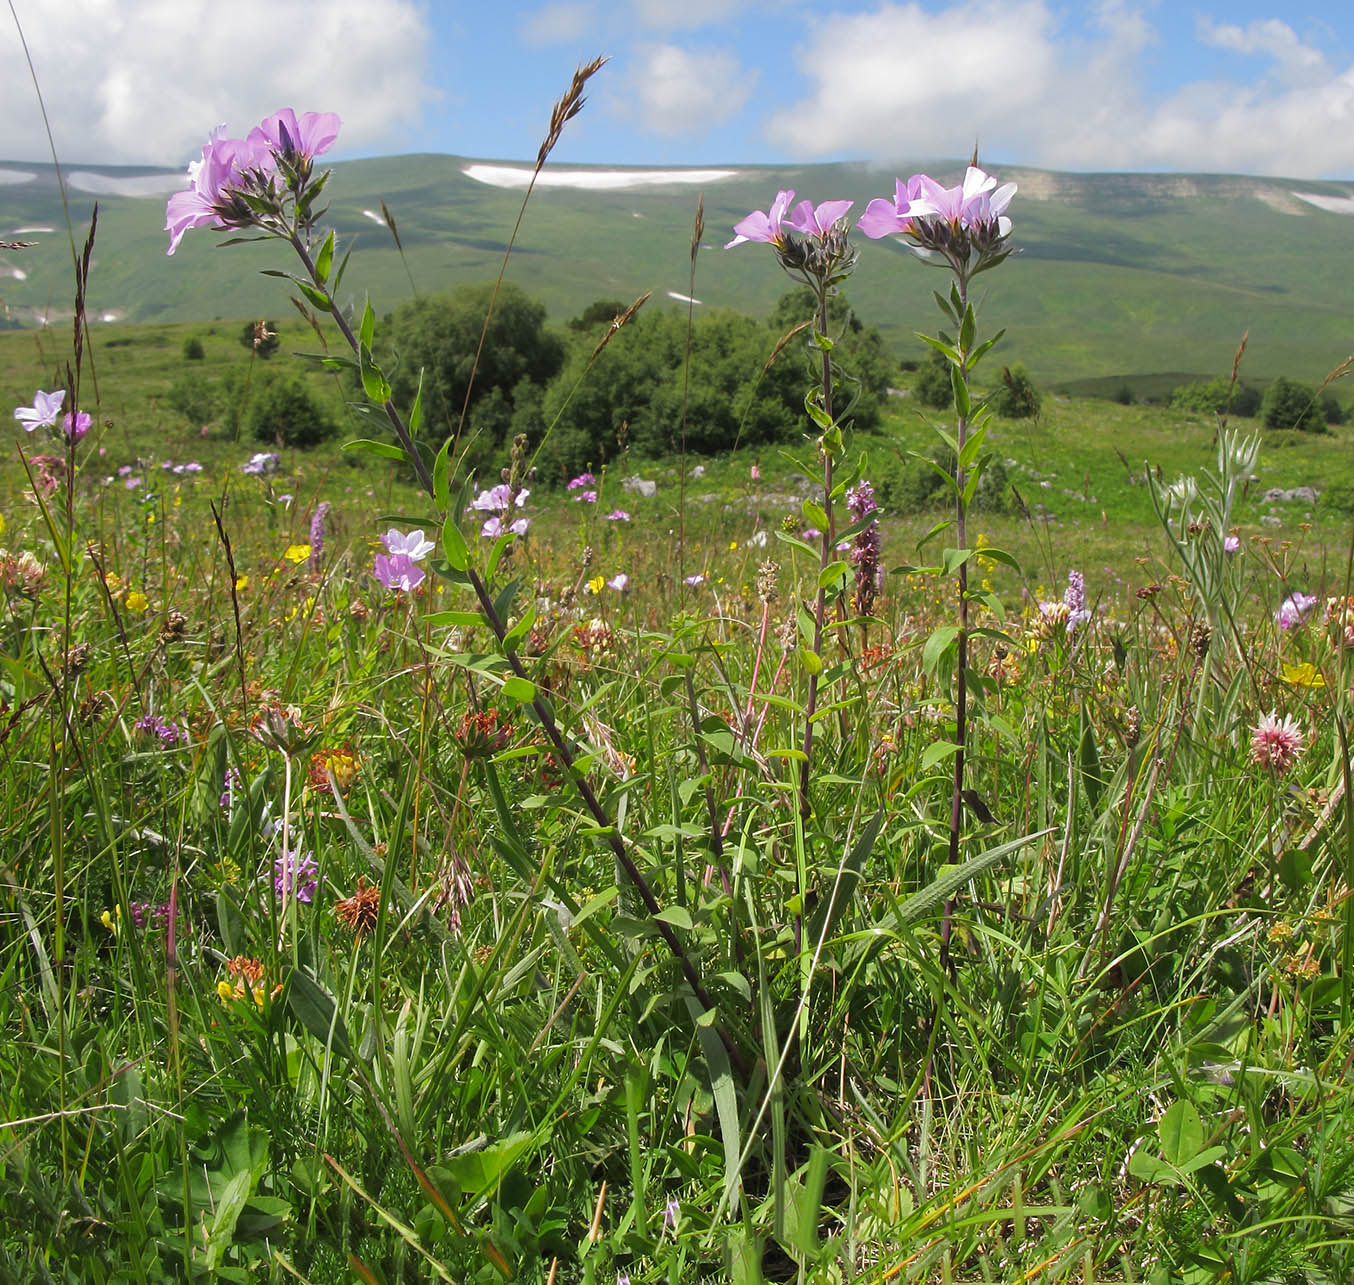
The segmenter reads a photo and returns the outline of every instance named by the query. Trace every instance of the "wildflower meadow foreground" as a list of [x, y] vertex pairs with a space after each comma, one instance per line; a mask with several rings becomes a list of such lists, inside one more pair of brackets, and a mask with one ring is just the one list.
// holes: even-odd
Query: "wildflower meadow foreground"
[[[716, 512], [686, 494], [695, 458], [551, 471], [553, 421], [515, 431], [477, 472], [474, 424], [428, 422], [423, 393], [400, 401], [373, 305], [347, 306], [362, 268], [324, 223], [322, 157], [343, 128], [335, 114], [282, 110], [236, 139], [216, 128], [165, 213], [170, 255], [190, 236], [283, 242], [295, 267], [278, 285], [314, 329], [312, 362], [335, 374], [361, 423], [350, 473], [231, 443], [230, 463], [124, 457], [100, 416], [80, 313], [57, 380], [41, 369], [14, 413], [13, 488], [0, 531], [0, 776], [6, 796], [1, 846], [0, 1280], [704, 1282], [1344, 1282], [1354, 1279], [1354, 800], [1349, 749], [1354, 605], [1346, 547], [1317, 576], [1239, 518], [1262, 442], [1220, 419], [1214, 468], [1174, 480], [1145, 472], [1157, 521], [1155, 556], [1123, 560], [1124, 581], [1062, 559], [1045, 585], [984, 533], [980, 501], [996, 484], [981, 308], [1018, 243], [1019, 193], [972, 162], [951, 183], [915, 174], [863, 209], [782, 190], [703, 248], [703, 205], [691, 241], [691, 275], [747, 254], [806, 289], [804, 314], [769, 357], [808, 371], [796, 434], [738, 472], [739, 501]], [[940, 317], [925, 341], [945, 361], [954, 407], [934, 417], [944, 501], [931, 522], [902, 521], [882, 502], [876, 449], [857, 442], [830, 308], [854, 273], [930, 273]], [[580, 69], [550, 121], [536, 173], [577, 110], [599, 62]], [[585, 383], [645, 301], [618, 313], [579, 368]], [[96, 227], [76, 265], [82, 300]]]

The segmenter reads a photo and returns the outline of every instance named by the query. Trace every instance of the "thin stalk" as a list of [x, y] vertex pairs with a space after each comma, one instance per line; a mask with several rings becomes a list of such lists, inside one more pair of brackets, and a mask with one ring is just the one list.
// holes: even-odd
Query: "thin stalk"
[[[833, 473], [833, 451], [825, 445], [823, 451], [824, 478], [823, 482], [824, 508], [828, 520], [820, 541], [819, 584], [815, 601], [813, 651], [816, 657], [821, 657], [823, 629], [826, 611], [826, 588], [821, 582], [835, 546], [835, 523], [832, 505]], [[799, 809], [801, 818], [807, 821], [810, 811], [809, 787], [813, 739], [813, 723], [818, 694], [819, 674], [811, 671], [806, 704], [805, 727], [799, 778]], [[832, 415], [832, 381], [830, 353], [825, 348], [821, 355], [822, 412], [830, 419]], [[828, 327], [827, 288], [825, 282], [817, 285], [817, 330], [826, 336]], [[796, 951], [798, 947], [800, 916], [795, 916]]]
[[[959, 865], [963, 807], [963, 789], [967, 727], [967, 636], [969, 623], [967, 589], [967, 560], [960, 562], [957, 574], [958, 610], [959, 622], [956, 659], [955, 734], [956, 751], [953, 757], [953, 780], [949, 835], [948, 860], [950, 865]], [[967, 549], [966, 534], [967, 506], [964, 495], [966, 478], [963, 457], [968, 431], [968, 415], [958, 414], [956, 420], [957, 453], [955, 466], [956, 498], [956, 545], [960, 550]], [[949, 969], [953, 898], [944, 903], [939, 952], [942, 971]], [[967, 279], [960, 274], [958, 282], [960, 329], [967, 309]], [[968, 350], [961, 349], [960, 377], [966, 390], [969, 382]]]

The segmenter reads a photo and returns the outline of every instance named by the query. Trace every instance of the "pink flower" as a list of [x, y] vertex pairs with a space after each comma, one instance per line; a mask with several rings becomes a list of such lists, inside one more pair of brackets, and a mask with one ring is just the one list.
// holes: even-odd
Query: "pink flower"
[[608, 587], [618, 592], [624, 592], [628, 584], [628, 575], [624, 573], [620, 573], [606, 582]]
[[417, 587], [426, 577], [425, 571], [407, 553], [396, 553], [389, 555], [377, 555], [374, 560], [373, 573], [376, 579], [387, 589], [408, 592]]
[[591, 504], [597, 502], [598, 496], [596, 490], [584, 490], [575, 495], [573, 498], [575, 502], [582, 502]]
[[169, 256], [174, 253], [187, 230], [203, 226], [222, 228], [243, 225], [237, 221], [232, 201], [233, 194], [244, 182], [245, 172], [252, 169], [270, 171], [275, 163], [265, 141], [223, 138], [224, 124], [213, 130], [199, 160], [188, 166], [189, 189], [175, 193], [167, 201], [165, 230], [170, 233]]
[[1251, 756], [1252, 762], [1271, 771], [1276, 775], [1282, 775], [1291, 767], [1304, 746], [1304, 737], [1298, 726], [1286, 715], [1281, 721], [1273, 711], [1261, 718], [1253, 732], [1251, 746]]
[[31, 407], [17, 407], [14, 412], [14, 418], [22, 424], [26, 431], [30, 432], [39, 427], [54, 427], [66, 394], [63, 388], [50, 393], [38, 389], [35, 394], [34, 403]]
[[1227, 535], [1224, 539], [1223, 544], [1223, 548], [1226, 553], [1231, 554], [1238, 552], [1240, 548], [1240, 538], [1236, 535]]
[[734, 226], [735, 236], [725, 247], [727, 249], [746, 242], [754, 241], [783, 246], [786, 240], [782, 227], [795, 194], [793, 189], [778, 191], [776, 199], [771, 205], [770, 212], [754, 211]]
[[630, 515], [627, 511], [617, 508], [607, 515], [605, 520], [613, 522], [626, 522], [630, 521]]
[[292, 108], [286, 108], [268, 117], [247, 136], [246, 143], [257, 149], [264, 148], [278, 156], [298, 155], [303, 158], [310, 159], [328, 150], [334, 143], [341, 127], [341, 118], [335, 113], [304, 113], [298, 118]]
[[816, 236], [821, 240], [830, 232], [835, 223], [849, 212], [854, 202], [849, 200], [838, 200], [825, 202], [815, 207], [806, 199], [800, 203], [787, 221], [793, 229], [807, 236]]
[[423, 529], [417, 529], [404, 535], [396, 529], [392, 528], [386, 532], [382, 539], [388, 553], [392, 556], [404, 555], [414, 562], [420, 561], [435, 549], [435, 544], [425, 538]]
[[92, 424], [92, 418], [90, 414], [83, 411], [78, 411], [73, 418], [71, 413], [67, 413], [64, 418], [64, 428], [67, 439], [71, 442], [76, 442], [83, 438], [89, 431]]
[[933, 205], [922, 198], [921, 184], [924, 176], [915, 173], [906, 183], [896, 179], [894, 200], [879, 198], [870, 201], [857, 226], [868, 238], [879, 239], [886, 236], [911, 233], [913, 229], [912, 219], [937, 212]]
[[585, 472], [569, 480], [566, 490], [573, 491], [581, 488], [594, 486], [597, 480], [591, 472]]
[[917, 176], [921, 199], [932, 206], [934, 215], [958, 228], [973, 231], [996, 220], [1000, 237], [1008, 235], [1011, 229], [1011, 221], [1003, 215], [1018, 187], [1012, 183], [997, 188], [996, 179], [975, 166], [969, 166], [960, 185], [947, 189], [925, 175]]

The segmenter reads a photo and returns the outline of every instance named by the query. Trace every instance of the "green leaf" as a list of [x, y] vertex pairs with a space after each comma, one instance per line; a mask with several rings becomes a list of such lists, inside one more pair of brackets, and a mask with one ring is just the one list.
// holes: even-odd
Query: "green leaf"
[[455, 515], [449, 515], [443, 526], [442, 541], [444, 553], [451, 567], [456, 571], [465, 572], [469, 565], [469, 553], [465, 540], [456, 523]]
[[830, 563], [820, 571], [817, 581], [818, 587], [823, 588], [829, 587], [849, 573], [850, 567], [847, 562], [838, 560]]
[[741, 1138], [737, 1100], [729, 1057], [718, 1031], [713, 1026], [718, 1014], [703, 1010], [694, 996], [688, 996], [686, 1001], [709, 1073], [724, 1152], [724, 1203], [732, 1205], [739, 1185], [739, 1166], [741, 1150]]
[[694, 927], [694, 922], [690, 914], [683, 906], [673, 904], [663, 908], [653, 916], [654, 919], [684, 931], [691, 931]]
[[827, 414], [821, 403], [821, 391], [811, 388], [805, 395], [804, 404], [806, 413], [819, 429], [825, 431], [833, 427], [834, 422], [831, 416]]
[[809, 556], [816, 558], [820, 556], [820, 550], [816, 549], [801, 538], [778, 528], [774, 532], [775, 537], [780, 541], [788, 544], [800, 550]]
[[972, 348], [976, 333], [976, 318], [973, 306], [970, 301], [965, 309], [960, 330], [959, 347], [965, 354]]
[[971, 414], [972, 404], [968, 383], [963, 374], [960, 365], [951, 365], [950, 374], [955, 406], [957, 415], [965, 419]]
[[429, 626], [435, 628], [451, 627], [462, 628], [476, 627], [486, 623], [483, 614], [477, 610], [444, 610], [427, 614], [424, 622]]
[[356, 439], [351, 441], [344, 443], [341, 449], [346, 452], [361, 452], [401, 462], [406, 461], [406, 455], [402, 449], [390, 444], [367, 439]]
[[1182, 1167], [1193, 1159], [1203, 1148], [1203, 1127], [1197, 1110], [1192, 1103], [1185, 1099], [1174, 1103], [1163, 1116], [1158, 1127], [1163, 1155], [1167, 1162], [1177, 1167]]
[[824, 665], [821, 659], [811, 648], [802, 647], [797, 650], [797, 655], [801, 664], [809, 674], [820, 674]]
[[801, 513], [810, 527], [816, 527], [821, 531], [826, 532], [829, 524], [826, 512], [822, 506], [811, 500], [805, 499], [801, 506]]
[[255, 1176], [249, 1169], [242, 1169], [234, 1174], [217, 1200], [216, 1210], [208, 1234], [204, 1262], [206, 1269], [215, 1270], [220, 1264], [222, 1255], [232, 1246], [237, 1222], [242, 1211], [250, 1196]]
[[954, 366], [961, 364], [962, 360], [961, 354], [950, 344], [927, 335], [919, 333], [916, 337], [937, 351], [941, 352]]
[[335, 246], [335, 233], [331, 228], [315, 257], [315, 275], [320, 285], [327, 283], [332, 268]]
[[330, 1047], [336, 1053], [350, 1060], [355, 1057], [342, 1016], [338, 1009], [336, 1000], [321, 984], [302, 969], [292, 968], [287, 975], [287, 1002], [293, 1013], [302, 1024], [316, 1039]]
[[370, 350], [374, 336], [375, 315], [369, 297], [365, 302], [364, 309], [359, 328], [359, 343], [361, 347]]
[[958, 752], [959, 746], [956, 742], [941, 740], [928, 745], [921, 755], [919, 762], [919, 770], [924, 773], [942, 761], [951, 757]]
[[935, 881], [903, 902], [897, 909], [897, 918], [902, 925], [914, 924], [934, 911], [970, 881], [1010, 854], [1051, 833], [1051, 828], [1035, 832], [989, 850], [956, 866], [944, 867]]
[[965, 549], [945, 548], [942, 552], [942, 571], [947, 576], [952, 576], [975, 555], [976, 551], [972, 549]]
[[922, 659], [924, 672], [933, 673], [945, 654], [954, 643], [959, 633], [959, 626], [947, 625], [935, 630], [928, 638], [924, 646]]
[[306, 298], [320, 313], [329, 314], [332, 310], [331, 302], [325, 293], [316, 287], [304, 281], [297, 281], [297, 287]]
[[831, 352], [836, 345], [829, 336], [818, 331], [815, 325], [813, 332], [813, 342], [820, 350]]
[[503, 687], [504, 696], [509, 699], [521, 703], [527, 703], [533, 700], [536, 694], [536, 689], [533, 683], [522, 677], [514, 675], [505, 680]]

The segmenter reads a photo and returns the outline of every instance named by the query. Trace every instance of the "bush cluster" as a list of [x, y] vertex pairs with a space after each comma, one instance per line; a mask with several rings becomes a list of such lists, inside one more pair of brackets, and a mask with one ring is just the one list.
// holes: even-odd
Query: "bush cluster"
[[1204, 414], [1252, 417], [1260, 410], [1261, 396], [1256, 389], [1239, 382], [1233, 385], [1229, 379], [1219, 378], [1211, 380], [1195, 382], [1177, 387], [1171, 392], [1170, 405], [1174, 409]]

